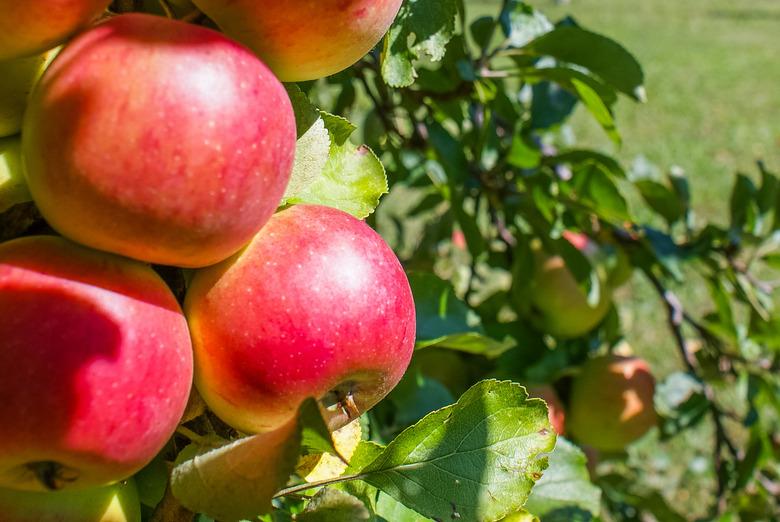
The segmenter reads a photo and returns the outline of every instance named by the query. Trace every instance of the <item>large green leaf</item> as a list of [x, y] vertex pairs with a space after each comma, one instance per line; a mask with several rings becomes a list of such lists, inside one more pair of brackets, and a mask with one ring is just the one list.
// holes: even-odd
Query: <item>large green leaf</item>
[[571, 514], [577, 512], [586, 514], [586, 519], [597, 516], [600, 509], [601, 490], [591, 483], [585, 454], [576, 446], [559, 436], [555, 449], [549, 458], [549, 465], [543, 477], [537, 482], [524, 508], [544, 521], [549, 519], [564, 520], [557, 516], [563, 513]]
[[413, 84], [417, 75], [414, 65], [415, 60], [426, 57], [433, 61], [439, 61], [444, 57], [447, 45], [455, 33], [459, 2], [455, 0], [407, 0], [403, 5], [397, 18], [386, 37], [382, 58], [381, 70], [385, 82], [394, 87], [405, 87]]
[[610, 38], [574, 26], [560, 26], [532, 41], [522, 49], [526, 52], [542, 56], [550, 56], [560, 61], [585, 67], [613, 87], [636, 100], [642, 101], [646, 98], [643, 85], [644, 74], [638, 61], [622, 46]]
[[351, 522], [368, 521], [371, 517], [370, 513], [363, 503], [357, 498], [341, 490], [329, 488], [325, 488], [312, 498], [304, 512], [296, 516], [295, 520], [301, 522]]
[[556, 436], [547, 417], [546, 407], [541, 400], [530, 399], [522, 386], [510, 382], [490, 380], [478, 383], [470, 389], [453, 405], [434, 412], [403, 432], [385, 448], [376, 459], [359, 471], [359, 478], [425, 516], [443, 520], [495, 521], [519, 510], [526, 501], [535, 482], [540, 479], [547, 464], [546, 454], [554, 448]]

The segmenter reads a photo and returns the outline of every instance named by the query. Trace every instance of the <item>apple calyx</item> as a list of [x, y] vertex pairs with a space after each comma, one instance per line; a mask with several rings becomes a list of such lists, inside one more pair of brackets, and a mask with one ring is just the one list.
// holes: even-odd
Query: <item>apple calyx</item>
[[327, 413], [328, 418], [335, 416], [345, 416], [350, 422], [361, 415], [360, 409], [356, 403], [354, 393], [355, 381], [347, 381], [326, 393], [319, 401], [323, 408]]
[[31, 472], [35, 477], [47, 490], [54, 491], [62, 489], [66, 484], [75, 482], [79, 479], [79, 474], [76, 470], [55, 461], [39, 461], [26, 464], [25, 468]]

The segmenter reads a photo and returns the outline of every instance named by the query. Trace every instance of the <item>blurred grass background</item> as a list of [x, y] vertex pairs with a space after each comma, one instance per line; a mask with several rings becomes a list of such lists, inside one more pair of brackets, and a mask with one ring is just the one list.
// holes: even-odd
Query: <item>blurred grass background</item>
[[[622, 99], [616, 109], [616, 119], [625, 144], [618, 151], [584, 109], [578, 109], [572, 124], [578, 145], [596, 148], [617, 156], [627, 168], [641, 157], [665, 171], [676, 165], [685, 171], [691, 182], [697, 222], [727, 223], [729, 198], [736, 171], [756, 175], [755, 161], [763, 160], [772, 172], [780, 172], [780, 48], [780, 0], [528, 0], [554, 22], [569, 14], [586, 28], [616, 39], [637, 57], [645, 71], [648, 102], [641, 105]], [[651, 440], [632, 448], [632, 459], [649, 471], [642, 481], [662, 491], [683, 516], [692, 518], [706, 508], [712, 486], [711, 427], [707, 422], [659, 448], [659, 442]], [[638, 354], [648, 359], [659, 379], [683, 368], [666, 325], [665, 310], [649, 285], [637, 277], [617, 295], [627, 339]], [[688, 281], [677, 290], [694, 316], [710, 308], [706, 288]], [[466, 0], [470, 19], [496, 13], [500, 0]]]

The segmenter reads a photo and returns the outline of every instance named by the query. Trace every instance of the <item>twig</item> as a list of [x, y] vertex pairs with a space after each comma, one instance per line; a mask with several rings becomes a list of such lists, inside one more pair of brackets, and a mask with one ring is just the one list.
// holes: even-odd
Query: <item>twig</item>
[[718, 515], [722, 514], [726, 508], [728, 483], [724, 471], [723, 451], [724, 446], [735, 460], [739, 458], [738, 451], [726, 432], [723, 422], [724, 413], [717, 404], [714, 391], [711, 385], [701, 377], [698, 368], [698, 362], [687, 346], [682, 331], [683, 322], [687, 321], [686, 314], [678, 297], [671, 291], [664, 287], [663, 282], [648, 268], [644, 273], [666, 305], [668, 314], [668, 322], [682, 359], [688, 371], [702, 386], [704, 395], [708, 403], [715, 430], [715, 446], [714, 450], [715, 468], [717, 476], [717, 484], [716, 503], [712, 510]]

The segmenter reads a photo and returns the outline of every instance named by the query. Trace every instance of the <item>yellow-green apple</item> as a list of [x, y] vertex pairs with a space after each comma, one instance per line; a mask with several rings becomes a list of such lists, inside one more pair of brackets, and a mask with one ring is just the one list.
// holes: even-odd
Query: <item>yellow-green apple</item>
[[48, 50], [60, 44], [103, 12], [109, 4], [111, 0], [0, 0], [0, 60], [28, 56]]
[[[534, 272], [529, 290], [531, 303], [531, 320], [537, 328], [556, 337], [563, 338], [574, 338], [584, 335], [600, 323], [610, 310], [612, 302], [611, 295], [612, 290], [608, 284], [608, 275], [599, 273], [600, 288], [599, 301], [593, 305], [589, 303], [587, 295], [567, 266], [563, 257], [559, 255], [551, 255], [544, 251], [540, 245], [534, 244], [532, 248], [535, 261]], [[599, 246], [585, 235], [574, 233], [568, 233], [563, 236], [587, 257], [596, 256]]]
[[653, 400], [655, 384], [654, 378], [647, 363], [640, 358], [611, 355], [595, 357], [586, 362], [574, 380], [571, 392], [567, 425], [569, 432], [580, 442], [603, 452], [618, 452], [624, 450], [627, 445], [641, 437], [655, 425], [657, 421]]
[[224, 262], [196, 273], [184, 303], [195, 350], [195, 384], [208, 406], [227, 423], [243, 432], [261, 432], [276, 428], [294, 416], [301, 402], [308, 397], [318, 398], [332, 430], [338, 429], [377, 403], [397, 384], [409, 364], [415, 340], [415, 309], [409, 284], [401, 265], [388, 245], [366, 224], [339, 210], [315, 205], [299, 205], [277, 213], [244, 250]]
[[31, 197], [27, 188], [22, 169], [21, 150], [21, 144], [20, 139], [16, 137], [10, 138], [0, 138], [0, 212], [3, 212], [14, 205], [28, 201]]
[[530, 397], [543, 399], [547, 404], [548, 410], [548, 416], [551, 423], [557, 434], [561, 435], [565, 434], [565, 411], [562, 403], [555, 389], [550, 385], [538, 385], [534, 386], [529, 386], [527, 390]]
[[0, 244], [0, 398], [0, 487], [32, 491], [92, 488], [125, 479], [143, 467], [160, 451], [175, 429], [187, 403], [192, 377], [192, 351], [186, 321], [171, 291], [150, 267], [124, 258], [87, 249], [57, 236], [34, 236]]
[[63, 235], [88, 246], [148, 262], [186, 267], [206, 266], [225, 259], [245, 245], [271, 216], [280, 202], [289, 179], [297, 134], [291, 104], [283, 86], [250, 51], [212, 30], [151, 15], [129, 14], [112, 18], [75, 38], [51, 65], [33, 92], [24, 122], [23, 151], [30, 192], [48, 223]]
[[56, 50], [52, 50], [39, 55], [0, 61], [0, 138], [16, 134], [21, 130], [24, 112], [27, 105], [27, 99], [33, 87], [56, 54]]
[[198, 7], [218, 24], [225, 33], [251, 48], [268, 64], [282, 81], [289, 82], [317, 79], [339, 72], [356, 62], [376, 45], [391, 25], [402, 4], [402, 0], [298, 0], [291, 2], [281, 2], [277, 0], [192, 0]]
[[110, 486], [79, 491], [37, 492], [23, 492], [12, 490], [0, 489], [0, 520], [7, 522], [141, 522], [141, 510], [135, 484], [132, 480]]

